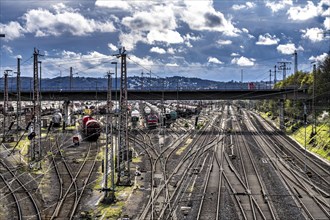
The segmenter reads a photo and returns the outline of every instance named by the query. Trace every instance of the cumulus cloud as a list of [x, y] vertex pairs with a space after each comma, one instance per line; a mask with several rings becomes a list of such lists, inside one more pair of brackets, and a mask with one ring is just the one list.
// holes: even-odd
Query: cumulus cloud
[[221, 64], [223, 64], [223, 62], [222, 62], [218, 59], [214, 57], [208, 57], [208, 63]]
[[58, 6], [54, 13], [48, 10], [39, 8], [30, 10], [24, 14], [23, 18], [25, 21], [25, 28], [26, 32], [33, 33], [38, 37], [49, 36], [58, 36], [66, 32], [76, 36], [81, 36], [86, 35], [90, 33], [97, 32], [115, 32], [115, 27], [111, 21], [100, 22], [93, 19], [88, 19], [79, 13], [74, 11], [68, 7]]
[[289, 14], [289, 19], [294, 20], [298, 20], [302, 21], [307, 20], [311, 18], [316, 17], [319, 13], [320, 12], [319, 9], [313, 2], [309, 1], [308, 1], [306, 6], [304, 7], [296, 6], [298, 7], [291, 7], [287, 12], [288, 16]]
[[113, 51], [118, 51], [118, 47], [111, 43], [108, 43], [108, 47]]
[[180, 11], [182, 21], [183, 21], [189, 25], [190, 29], [194, 30], [203, 31], [211, 31], [220, 32], [228, 36], [238, 36], [238, 33], [240, 33], [240, 30], [234, 27], [230, 20], [227, 20], [221, 12], [215, 10], [213, 6], [213, 1], [206, 1], [202, 4], [198, 1], [185, 1], [185, 7]]
[[228, 45], [232, 44], [232, 41], [230, 40], [221, 40], [221, 39], [215, 42], [220, 45]]
[[167, 51], [167, 53], [171, 54], [175, 54], [176, 50], [173, 48], [168, 48]]
[[180, 66], [176, 63], [167, 63], [166, 66], [171, 67], [177, 67]]
[[315, 42], [322, 41], [323, 39], [323, 30], [319, 28], [308, 28], [305, 30], [301, 30], [302, 34], [303, 33], [302, 37], [308, 39], [313, 42]]
[[266, 35], [259, 35], [258, 42], [255, 43], [258, 45], [272, 45], [279, 44], [277, 43], [281, 40], [275, 36], [277, 35], [274, 35], [272, 36], [268, 33], [264, 34]]
[[239, 56], [239, 54], [237, 53], [231, 53], [231, 55], [229, 55], [234, 57], [236, 56]]
[[119, 0], [96, 0], [95, 5], [98, 7], [112, 9], [118, 9], [128, 11], [139, 10], [143, 9], [147, 9], [155, 3], [152, 1], [137, 1]]
[[239, 57], [241, 58], [233, 58], [231, 62], [233, 64], [235, 64], [239, 66], [254, 66], [254, 63], [255, 59], [251, 58], [250, 59], [243, 56]]
[[135, 47], [138, 42], [148, 43], [146, 39], [146, 38], [147, 37], [139, 32], [132, 31], [134, 32], [126, 33], [128, 34], [124, 33], [121, 32], [119, 35], [119, 41], [121, 42], [121, 46], [123, 46], [129, 51], [135, 50], [134, 49]]
[[181, 36], [179, 32], [171, 30], [161, 30], [163, 31], [157, 30], [151, 30], [147, 35], [147, 39], [150, 45], [156, 42], [164, 42], [168, 44], [174, 44], [181, 43], [183, 42], [183, 38]]
[[292, 0], [283, 0], [275, 2], [271, 1], [267, 1], [266, 3], [266, 7], [270, 8], [274, 14], [280, 10], [284, 9], [285, 7], [293, 5], [293, 4]]
[[254, 8], [256, 5], [255, 3], [251, 2], [247, 2], [244, 4], [238, 5], [236, 4], [232, 6], [233, 10], [237, 10], [248, 9]]
[[167, 52], [162, 48], [156, 47], [152, 47], [150, 50], [150, 52], [152, 52], [160, 54], [164, 54]]
[[324, 26], [326, 30], [330, 30], [330, 17], [326, 17], [324, 21]]
[[6, 45], [3, 45], [2, 48], [6, 53], [11, 54], [13, 53], [13, 51], [11, 47]]
[[309, 60], [315, 62], [323, 62], [328, 55], [327, 53], [324, 53], [318, 56], [313, 57], [315, 56], [312, 56], [310, 57]]
[[24, 32], [24, 30], [22, 26], [17, 22], [13, 22], [13, 21], [6, 24], [4, 24], [0, 23], [0, 32], [4, 34], [5, 34], [5, 36], [4, 40], [6, 41], [13, 40], [22, 36]]
[[304, 50], [302, 46], [296, 47], [295, 44], [291, 43], [287, 43], [289, 44], [284, 44], [277, 46], [277, 51], [283, 54], [289, 55], [294, 53], [296, 49], [297, 52], [298, 51], [302, 51]]

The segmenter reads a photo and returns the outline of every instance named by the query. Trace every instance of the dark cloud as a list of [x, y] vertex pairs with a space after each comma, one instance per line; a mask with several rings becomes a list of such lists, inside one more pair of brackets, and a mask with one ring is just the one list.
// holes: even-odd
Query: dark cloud
[[204, 16], [206, 20], [206, 25], [209, 27], [216, 27], [221, 25], [222, 23], [222, 18], [216, 15], [210, 13], [206, 13]]

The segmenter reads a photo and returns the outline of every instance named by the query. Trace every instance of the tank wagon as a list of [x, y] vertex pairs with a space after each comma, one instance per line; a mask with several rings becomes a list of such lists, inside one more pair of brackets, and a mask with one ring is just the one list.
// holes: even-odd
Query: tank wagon
[[135, 128], [138, 124], [140, 116], [140, 112], [137, 110], [133, 110], [131, 113], [131, 122], [133, 127]]
[[55, 112], [52, 116], [51, 122], [52, 120], [52, 126], [55, 127], [60, 127], [61, 125], [61, 124], [63, 117], [61, 113], [59, 112]]

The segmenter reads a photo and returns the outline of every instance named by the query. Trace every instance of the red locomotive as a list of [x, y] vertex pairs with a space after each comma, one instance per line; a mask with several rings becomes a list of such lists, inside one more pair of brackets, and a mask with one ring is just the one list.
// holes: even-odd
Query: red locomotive
[[148, 128], [156, 128], [158, 124], [158, 118], [157, 114], [150, 114], [148, 115], [147, 115], [146, 119], [146, 123]]
[[99, 122], [92, 117], [88, 115], [83, 117], [82, 122], [81, 132], [85, 140], [90, 141], [97, 141], [98, 137], [99, 138], [101, 131], [101, 126]]

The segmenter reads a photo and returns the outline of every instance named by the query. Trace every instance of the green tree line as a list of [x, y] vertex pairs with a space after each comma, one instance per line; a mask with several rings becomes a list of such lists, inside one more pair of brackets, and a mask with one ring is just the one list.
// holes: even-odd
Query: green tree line
[[[304, 116], [304, 106], [306, 106], [306, 110], [308, 117], [308, 123], [313, 123], [317, 118], [330, 112], [330, 57], [328, 53], [326, 58], [321, 62], [316, 65], [318, 66], [314, 71], [308, 72], [298, 71], [292, 75], [274, 85], [274, 88], [288, 88], [305, 89], [310, 98], [306, 100], [285, 100], [284, 103], [285, 119], [286, 127], [290, 127], [292, 132], [302, 125]], [[279, 100], [264, 100], [256, 105], [259, 111], [266, 112], [268, 116], [275, 120], [278, 119], [279, 113]], [[330, 123], [328, 119], [326, 123]]]

